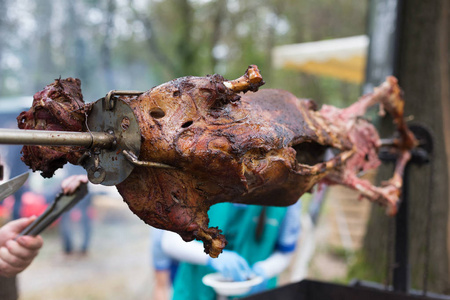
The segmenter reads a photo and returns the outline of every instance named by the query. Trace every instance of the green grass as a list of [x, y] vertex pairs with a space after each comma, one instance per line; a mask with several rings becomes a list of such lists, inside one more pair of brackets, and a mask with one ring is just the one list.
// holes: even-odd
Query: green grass
[[364, 255], [361, 250], [355, 253], [355, 259], [351, 266], [349, 267], [347, 275], [347, 280], [349, 281], [356, 278], [362, 280], [370, 281], [375, 282], [384, 283], [386, 279], [386, 275], [385, 268], [386, 265], [384, 261], [374, 264], [369, 263], [367, 259], [365, 259]]

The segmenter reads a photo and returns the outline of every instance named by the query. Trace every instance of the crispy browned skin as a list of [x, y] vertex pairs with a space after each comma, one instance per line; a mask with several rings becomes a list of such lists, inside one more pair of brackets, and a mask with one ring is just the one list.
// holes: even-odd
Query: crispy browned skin
[[[394, 210], [398, 197], [398, 187], [388, 187], [396, 193], [393, 197], [385, 191], [357, 178], [356, 173], [378, 166], [377, 150], [380, 145], [377, 132], [371, 124], [358, 117], [364, 114], [366, 108], [377, 102], [387, 102], [392, 93], [370, 95], [345, 110], [325, 108], [317, 112], [312, 101], [300, 100], [288, 92], [279, 90], [262, 90], [255, 93], [235, 94], [256, 89], [255, 79], [250, 79], [249, 74], [260, 78], [256, 66], [251, 66], [243, 77], [233, 81], [226, 81], [220, 76], [181, 78], [156, 87], [130, 102], [139, 121], [143, 138], [140, 160], [158, 162], [174, 166], [177, 170], [141, 168], [136, 168], [128, 179], [117, 186], [119, 191], [131, 208], [141, 219], [154, 226], [178, 232], [185, 240], [200, 239], [204, 242], [206, 252], [215, 258], [227, 243], [218, 228], [208, 228], [207, 211], [211, 205], [221, 202], [232, 202], [263, 205], [286, 206], [295, 203], [301, 195], [322, 179], [329, 183], [339, 183], [360, 190], [365, 197], [383, 204]], [[328, 148], [339, 150], [340, 154], [328, 161], [323, 160], [324, 151]], [[389, 84], [395, 86], [396, 81]]]
[[[366, 95], [345, 110], [326, 105], [318, 111], [314, 102], [297, 98], [288, 92], [279, 90], [257, 90], [264, 83], [256, 66], [250, 66], [242, 77], [229, 82], [219, 75], [203, 77], [183, 77], [158, 86], [137, 97], [123, 97], [134, 111], [140, 127], [142, 143], [139, 160], [146, 162], [156, 162], [175, 167], [171, 169], [138, 166], [134, 169], [129, 177], [116, 187], [133, 212], [149, 225], [176, 232], [186, 241], [196, 239], [204, 241], [206, 253], [216, 258], [227, 243], [219, 228], [209, 228], [208, 210], [210, 206], [220, 202], [283, 206], [295, 203], [303, 193], [308, 191], [318, 182], [345, 185], [360, 191], [364, 197], [388, 207], [391, 214], [395, 212], [401, 185], [401, 174], [409, 156], [409, 150], [417, 144], [413, 136], [406, 127], [403, 120], [403, 99], [395, 78], [391, 77], [371, 94]], [[376, 129], [367, 121], [361, 118], [367, 108], [380, 102], [394, 118], [400, 133], [397, 148], [401, 155], [393, 179], [380, 188], [356, 177], [359, 172], [375, 168], [380, 164], [377, 155], [380, 142]], [[327, 149], [333, 149], [335, 156], [328, 160], [323, 159]]]
[[[68, 78], [66, 79], [56, 79], [53, 83], [48, 85], [41, 91], [34, 95], [32, 107], [27, 111], [22, 112], [17, 118], [19, 129], [29, 129], [59, 131], [85, 131], [84, 123], [85, 119], [85, 114], [88, 110], [84, 103], [81, 91], [81, 84], [80, 79]], [[84, 150], [78, 147], [56, 146], [24, 146], [22, 150], [23, 154], [22, 160], [35, 171], [41, 169], [43, 177], [52, 177], [55, 170], [62, 167], [67, 161], [76, 165]]]
[[296, 152], [290, 145], [313, 140], [317, 136], [303, 120], [302, 111], [310, 108], [310, 102], [300, 101], [288, 92], [276, 90], [264, 90], [253, 94], [238, 96], [223, 85], [224, 78], [217, 76], [203, 78], [191, 77], [178, 79], [155, 88], [129, 103], [138, 118], [143, 138], [140, 160], [158, 162], [176, 166], [178, 170], [136, 168], [126, 180], [117, 186], [119, 191], [135, 213], [150, 225], [178, 232], [187, 241], [196, 238], [202, 239], [207, 246], [212, 239], [219, 247], [206, 247], [211, 256], [217, 256], [225, 245], [225, 240], [218, 229], [208, 227], [207, 211], [212, 204], [226, 201], [252, 204], [285, 206], [295, 203], [303, 192], [308, 190], [323, 175], [319, 174], [311, 175], [296, 164]]

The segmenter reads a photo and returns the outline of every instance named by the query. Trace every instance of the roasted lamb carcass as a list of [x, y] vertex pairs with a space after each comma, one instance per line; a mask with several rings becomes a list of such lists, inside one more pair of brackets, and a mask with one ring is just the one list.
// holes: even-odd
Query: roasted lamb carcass
[[[395, 212], [401, 181], [402, 164], [408, 160], [408, 150], [417, 143], [403, 124], [403, 103], [396, 80], [391, 77], [370, 95], [363, 96], [358, 102], [346, 109], [338, 109], [327, 105], [318, 111], [313, 101], [299, 99], [284, 90], [257, 90], [264, 83], [256, 66], [250, 66], [244, 76], [233, 81], [228, 81], [218, 75], [203, 77], [183, 77], [156, 87], [139, 96], [125, 98], [137, 117], [141, 132], [142, 142], [139, 160], [145, 162], [157, 162], [172, 168], [136, 167], [126, 180], [117, 185], [118, 190], [133, 212], [150, 225], [177, 232], [187, 241], [198, 239], [204, 242], [206, 252], [213, 257], [217, 257], [225, 246], [226, 241], [219, 228], [209, 228], [207, 212], [210, 206], [220, 202], [229, 202], [264, 205], [285, 206], [295, 203], [303, 193], [308, 192], [317, 182], [340, 183], [359, 190], [363, 196], [387, 206], [391, 213]], [[367, 108], [375, 103], [381, 103], [394, 117], [401, 134], [398, 140], [398, 148], [403, 158], [393, 179], [380, 188], [355, 177], [358, 172], [378, 166], [377, 150], [381, 144], [377, 132], [371, 124], [361, 117]], [[336, 155], [328, 161], [323, 160], [326, 149], [332, 149]]]

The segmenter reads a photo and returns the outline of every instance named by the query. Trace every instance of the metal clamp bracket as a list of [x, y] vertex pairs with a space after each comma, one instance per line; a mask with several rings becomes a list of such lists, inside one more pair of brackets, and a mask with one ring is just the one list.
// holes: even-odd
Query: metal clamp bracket
[[126, 150], [131, 152], [138, 156], [140, 151], [141, 139], [139, 124], [133, 111], [126, 101], [118, 97], [113, 97], [116, 95], [130, 95], [130, 96], [142, 94], [142, 92], [124, 91], [112, 91], [104, 98], [102, 98], [93, 103], [87, 121], [89, 131], [98, 132], [106, 132], [112, 134], [115, 138], [115, 142], [112, 148], [107, 149], [92, 147], [80, 163], [87, 171], [88, 178], [92, 183], [110, 186], [115, 185], [126, 179], [135, 167], [124, 155], [122, 151]]
[[115, 106], [116, 100], [117, 98], [113, 97], [116, 96], [138, 96], [144, 93], [145, 92], [140, 91], [124, 90], [110, 90], [104, 98], [102, 98], [104, 102], [104, 106], [106, 110], [113, 110]]

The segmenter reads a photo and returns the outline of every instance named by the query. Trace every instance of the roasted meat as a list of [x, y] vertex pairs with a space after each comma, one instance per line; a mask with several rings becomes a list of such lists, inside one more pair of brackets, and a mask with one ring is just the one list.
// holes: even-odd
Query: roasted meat
[[[22, 112], [17, 118], [19, 129], [25, 129], [45, 130], [58, 131], [85, 131], [85, 115], [90, 107], [85, 105], [81, 91], [81, 84], [80, 79], [68, 78], [66, 79], [56, 79], [53, 83], [48, 85], [41, 91], [34, 95], [33, 100], [32, 107], [27, 111]], [[52, 177], [55, 170], [62, 167], [68, 162], [76, 165], [85, 150], [79, 147], [57, 146], [24, 146], [22, 150], [23, 154], [22, 159], [33, 171], [40, 170], [43, 177]]]
[[[139, 96], [123, 98], [133, 110], [139, 124], [142, 142], [139, 160], [145, 162], [156, 162], [173, 168], [136, 167], [126, 180], [117, 185], [118, 190], [133, 212], [150, 225], [179, 233], [186, 242], [195, 239], [204, 241], [205, 252], [214, 257], [218, 256], [227, 243], [219, 228], [210, 228], [207, 212], [210, 206], [220, 202], [283, 206], [295, 203], [303, 193], [310, 191], [318, 182], [343, 184], [360, 191], [364, 197], [387, 206], [390, 214], [395, 213], [400, 189], [402, 168], [409, 158], [409, 151], [417, 143], [403, 122], [403, 100], [395, 78], [391, 77], [371, 94], [364, 96], [349, 108], [341, 109], [325, 105], [318, 111], [313, 101], [299, 99], [287, 91], [267, 89], [257, 90], [264, 82], [256, 66], [250, 66], [244, 76], [232, 81], [225, 80], [221, 75], [201, 77], [183, 77], [155, 87]], [[359, 172], [375, 168], [380, 164], [377, 155], [380, 144], [378, 133], [372, 124], [362, 117], [368, 107], [378, 102], [393, 116], [400, 133], [396, 148], [401, 158], [393, 178], [381, 187], [376, 187], [356, 176]], [[327, 151], [335, 154], [328, 162], [324, 158]], [[40, 158], [26, 156], [24, 162], [33, 161]]]

